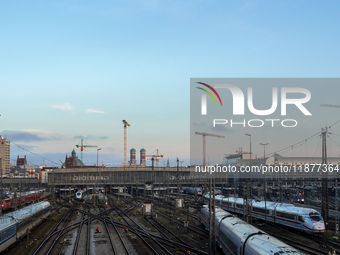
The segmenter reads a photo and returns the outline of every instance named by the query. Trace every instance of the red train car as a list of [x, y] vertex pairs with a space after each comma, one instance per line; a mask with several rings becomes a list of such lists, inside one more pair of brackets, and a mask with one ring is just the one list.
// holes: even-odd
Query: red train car
[[[31, 191], [27, 192], [23, 192], [19, 194], [17, 197], [16, 205], [26, 205], [33, 202], [34, 201], [40, 199], [41, 195], [41, 192], [39, 191]], [[2, 199], [0, 199], [0, 203], [2, 200], [2, 208], [3, 210], [7, 210], [11, 208], [14, 208], [15, 204], [15, 199], [12, 193], [8, 198]]]

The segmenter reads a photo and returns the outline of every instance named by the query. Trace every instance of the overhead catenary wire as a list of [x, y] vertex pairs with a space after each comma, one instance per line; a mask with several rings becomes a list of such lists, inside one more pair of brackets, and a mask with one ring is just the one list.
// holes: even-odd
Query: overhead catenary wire
[[[271, 155], [275, 153], [283, 153], [290, 150], [299, 145], [301, 145], [308, 142], [309, 141], [321, 134], [321, 131], [319, 131], [309, 137], [298, 142], [292, 145], [286, 147], [282, 149], [271, 152], [266, 154], [267, 155]], [[330, 128], [339, 123], [340, 122], [340, 118], [339, 120], [335, 122], [329, 126], [328, 127]]]
[[328, 138], [333, 141], [336, 145], [340, 147], [340, 146], [331, 136], [327, 135]]
[[12, 141], [11, 140], [11, 144], [13, 144], [22, 149], [23, 150], [24, 150], [30, 153], [31, 154], [32, 154], [45, 160], [57, 165], [62, 165], [59, 163], [54, 162], [54, 161], [42, 156], [27, 149], [19, 145]]
[[311, 140], [319, 135], [320, 135], [320, 132], [318, 132], [313, 135], [294, 144], [286, 147], [282, 149], [278, 150], [268, 153], [266, 153], [266, 155], [270, 155], [276, 153], [282, 152], [283, 153], [290, 150], [295, 147], [302, 144], [308, 142], [306, 141]]
[[321, 137], [319, 137], [319, 141], [314, 154], [314, 156], [313, 154], [314, 158], [319, 148], [321, 141]]

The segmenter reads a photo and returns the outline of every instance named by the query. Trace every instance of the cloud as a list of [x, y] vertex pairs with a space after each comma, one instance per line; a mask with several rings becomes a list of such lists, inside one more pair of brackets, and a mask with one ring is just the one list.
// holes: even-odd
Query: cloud
[[50, 135], [55, 133], [52, 131], [47, 130], [31, 129], [23, 129], [24, 132], [27, 132], [33, 134], [39, 134]]
[[74, 108], [70, 105], [72, 104], [66, 103], [62, 104], [56, 105], [51, 105], [52, 108], [59, 109], [65, 111], [70, 111]]
[[216, 132], [216, 131], [219, 132], [223, 132], [221, 133], [225, 132], [229, 132], [233, 130], [229, 129], [226, 127], [228, 125], [215, 125], [215, 126], [214, 128], [212, 124], [211, 126], [211, 131]]
[[18, 141], [23, 142], [35, 142], [57, 140], [61, 140], [61, 139], [60, 135], [53, 132], [51, 131], [45, 130], [25, 129], [27, 130], [20, 131], [4, 130], [1, 134], [11, 141], [16, 142]]
[[22, 131], [14, 131], [4, 130], [2, 133], [2, 135], [11, 141], [17, 142], [15, 141], [27, 142], [40, 141], [44, 141], [49, 140], [48, 138], [44, 137], [42, 137], [38, 134], [33, 134], [28, 132]]
[[82, 139], [85, 140], [108, 140], [108, 136], [98, 136], [88, 135], [86, 136], [78, 135], [76, 136], [75, 136], [71, 139], [76, 140]]
[[86, 113], [101, 113], [102, 114], [106, 112], [102, 111], [93, 109], [88, 109], [87, 108]]

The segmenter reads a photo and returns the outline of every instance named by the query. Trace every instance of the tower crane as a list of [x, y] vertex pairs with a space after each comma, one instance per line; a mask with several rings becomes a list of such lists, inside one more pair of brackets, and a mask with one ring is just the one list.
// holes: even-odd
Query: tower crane
[[78, 148], [80, 147], [81, 149], [81, 160], [83, 163], [83, 148], [90, 147], [96, 147], [98, 146], [84, 144], [83, 142], [84, 142], [82, 138], [81, 140], [81, 144], [75, 146]]
[[214, 134], [208, 133], [195, 132], [196, 135], [202, 135], [203, 137], [203, 167], [205, 167], [206, 163], [206, 136], [210, 136], [220, 138], [225, 138], [225, 136], [218, 135]]
[[124, 125], [124, 166], [128, 165], [127, 164], [127, 126], [131, 127], [130, 126], [130, 125], [126, 120], [122, 120], [122, 121]]
[[156, 155], [146, 155], [146, 157], [156, 158], [156, 167], [159, 167], [159, 158], [163, 158], [164, 156], [165, 155], [161, 155], [157, 152], [159, 152], [157, 148], [156, 153]]
[[64, 164], [61, 160], [60, 158], [59, 160], [61, 163], [61, 168], [65, 168]]

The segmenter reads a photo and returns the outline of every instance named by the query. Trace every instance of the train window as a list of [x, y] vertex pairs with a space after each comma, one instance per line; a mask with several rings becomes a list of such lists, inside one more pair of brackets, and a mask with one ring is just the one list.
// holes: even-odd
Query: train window
[[236, 208], [242, 209], [243, 208], [243, 204], [236, 204]]
[[228, 205], [231, 205], [231, 202], [230, 202], [223, 200], [222, 199], [222, 204], [230, 206]]
[[233, 242], [233, 241], [229, 239], [225, 233], [222, 233], [224, 232], [220, 230], [219, 232], [219, 236], [220, 238], [228, 247], [233, 253], [234, 254], [238, 253], [237, 252], [237, 247]]
[[298, 222], [299, 221], [304, 223], [305, 221], [304, 217], [303, 216], [299, 216], [298, 218]]
[[320, 221], [322, 219], [319, 213], [317, 212], [313, 212], [309, 213], [310, 218], [315, 221]]
[[276, 216], [280, 217], [294, 220], [295, 216], [294, 214], [290, 214], [282, 212], [276, 212]]
[[269, 214], [269, 210], [264, 210], [266, 209], [262, 208], [253, 207], [253, 211], [255, 212], [259, 212], [265, 214], [265, 213]]

